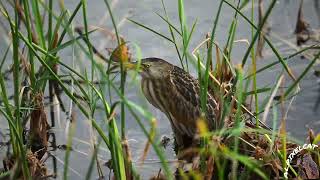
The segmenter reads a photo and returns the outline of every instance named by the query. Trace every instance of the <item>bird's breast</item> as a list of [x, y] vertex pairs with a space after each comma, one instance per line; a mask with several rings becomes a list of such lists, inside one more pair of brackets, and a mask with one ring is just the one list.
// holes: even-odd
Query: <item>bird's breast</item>
[[157, 108], [163, 112], [166, 113], [168, 107], [168, 103], [166, 99], [167, 98], [165, 93], [163, 91], [163, 87], [164, 87], [159, 80], [155, 80], [144, 78], [143, 78], [141, 83], [141, 87], [143, 92], [149, 103], [150, 103]]
[[174, 92], [172, 85], [170, 81], [162, 80], [155, 80], [151, 79], [143, 78], [141, 83], [141, 87], [144, 94], [149, 103], [160, 110], [165, 113], [169, 120], [173, 129], [175, 129], [182, 134], [185, 134], [192, 137], [195, 132], [195, 120], [197, 115], [193, 114], [194, 109], [192, 109], [181, 100]]

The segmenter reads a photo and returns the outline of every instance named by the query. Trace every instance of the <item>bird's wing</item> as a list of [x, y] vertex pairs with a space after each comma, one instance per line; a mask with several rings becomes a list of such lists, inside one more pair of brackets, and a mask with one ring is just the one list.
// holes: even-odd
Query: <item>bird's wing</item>
[[176, 88], [177, 92], [189, 103], [193, 106], [196, 107], [200, 107], [200, 87], [198, 81], [191, 76], [182, 69], [178, 67], [175, 66], [170, 74], [171, 74], [171, 77], [170, 78], [173, 84]]
[[[174, 67], [171, 73], [170, 79], [173, 85], [176, 89], [176, 95], [181, 102], [176, 102], [182, 106], [186, 106], [183, 108], [178, 108], [181, 112], [177, 113], [176, 118], [179, 122], [183, 123], [188, 123], [192, 126], [196, 127], [196, 120], [199, 118], [201, 110], [200, 93], [200, 86], [198, 81], [179, 67]], [[214, 128], [213, 126], [215, 118], [215, 109], [217, 105], [212, 95], [208, 93], [207, 100], [207, 111], [206, 116], [208, 123], [210, 129]]]

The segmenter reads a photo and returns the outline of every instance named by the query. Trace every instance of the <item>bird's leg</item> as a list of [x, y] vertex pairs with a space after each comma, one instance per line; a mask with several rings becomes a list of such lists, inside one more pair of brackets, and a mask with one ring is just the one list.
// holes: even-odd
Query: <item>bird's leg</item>
[[177, 132], [176, 127], [175, 129], [172, 125], [172, 129], [174, 134], [174, 139], [173, 148], [177, 156], [181, 150], [182, 150], [184, 146], [183, 143], [183, 139], [180, 133]]

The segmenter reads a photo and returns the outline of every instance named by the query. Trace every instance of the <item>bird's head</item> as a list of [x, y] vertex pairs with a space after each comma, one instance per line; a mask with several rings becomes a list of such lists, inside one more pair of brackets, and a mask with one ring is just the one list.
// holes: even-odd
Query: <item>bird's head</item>
[[129, 63], [126, 67], [129, 69], [138, 69], [138, 70], [140, 74], [143, 78], [158, 79], [164, 78], [168, 76], [173, 67], [173, 65], [169, 63], [162, 59], [156, 58], [144, 58], [146, 59], [141, 59], [140, 63], [138, 62]]

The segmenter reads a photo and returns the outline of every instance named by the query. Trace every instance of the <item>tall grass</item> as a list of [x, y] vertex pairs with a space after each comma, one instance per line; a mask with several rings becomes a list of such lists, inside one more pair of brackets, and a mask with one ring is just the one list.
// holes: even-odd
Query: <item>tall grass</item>
[[[115, 179], [141, 179], [140, 175], [131, 159], [127, 141], [126, 109], [130, 112], [148, 141], [145, 150], [151, 144], [159, 159], [164, 173], [167, 179], [173, 179], [174, 175], [159, 141], [154, 137], [157, 132], [155, 119], [151, 113], [144, 109], [140, 105], [129, 100], [125, 93], [127, 74], [123, 64], [133, 59], [121, 55], [105, 58], [106, 64], [98, 63], [99, 56], [91, 42], [91, 34], [97, 31], [89, 28], [87, 0], [80, 0], [72, 11], [65, 9], [63, 2], [60, 2], [60, 10], [54, 10], [55, 1], [51, 0], [45, 1], [32, 0], [28, 1], [0, 2], [0, 11], [10, 29], [10, 44], [2, 59], [0, 67], [0, 92], [1, 101], [0, 112], [9, 125], [10, 137], [14, 166], [3, 173], [0, 177], [23, 178], [28, 179], [37, 178], [35, 173], [30, 171], [31, 157], [35, 156], [41, 164], [42, 155], [37, 154], [40, 150], [50, 155], [47, 130], [55, 126], [56, 118], [53, 111], [53, 105], [50, 106], [50, 126], [48, 115], [44, 114], [44, 96], [49, 95], [50, 105], [57, 97], [60, 109], [67, 111], [66, 115], [68, 119], [65, 131], [67, 141], [64, 162], [63, 179], [69, 179], [70, 158], [76, 126], [76, 121], [73, 114], [77, 108], [88, 122], [91, 133], [90, 141], [91, 149], [90, 161], [84, 179], [91, 179], [95, 167], [101, 179], [105, 176], [101, 163], [98, 158], [100, 152], [99, 147], [105, 145], [110, 153], [112, 173]], [[225, 0], [219, 1], [218, 9], [212, 16], [213, 23], [211, 29], [211, 34], [194, 50], [190, 53], [190, 43], [197, 26], [197, 20], [188, 28], [184, 0], [178, 0], [177, 14], [179, 18], [179, 25], [173, 24], [167, 12], [165, 3], [161, 1], [164, 14], [156, 13], [168, 27], [170, 38], [133, 18], [129, 21], [166, 40], [174, 46], [182, 68], [187, 71], [194, 67], [197, 71], [200, 83], [201, 109], [204, 115], [207, 111], [207, 93], [213, 93], [219, 104], [220, 108], [215, 124], [216, 128], [211, 132], [199, 124], [201, 131], [201, 145], [198, 151], [201, 155], [200, 162], [200, 170], [192, 169], [188, 175], [180, 170], [181, 177], [193, 176], [196, 180], [210, 175], [210, 165], [218, 167], [217, 178], [222, 179], [228, 175], [226, 170], [231, 162], [232, 178], [237, 180], [239, 166], [244, 165], [249, 169], [242, 175], [244, 179], [251, 171], [263, 179], [267, 179], [268, 175], [262, 169], [262, 163], [241, 152], [241, 144], [245, 144], [254, 148], [254, 143], [248, 142], [240, 136], [244, 133], [255, 133], [258, 137], [262, 136], [269, 140], [271, 145], [276, 144], [276, 138], [283, 139], [283, 151], [272, 152], [276, 157], [280, 157], [284, 164], [286, 157], [286, 141], [291, 138], [273, 131], [267, 131], [264, 127], [264, 122], [271, 107], [273, 114], [277, 114], [276, 105], [273, 100], [283, 78], [281, 74], [274, 87], [258, 88], [257, 77], [259, 73], [267, 70], [273, 66], [280, 63], [283, 69], [293, 80], [288, 89], [283, 93], [281, 103], [293, 96], [293, 92], [315, 63], [319, 59], [320, 53], [318, 53], [297, 79], [294, 75], [285, 61], [313, 47], [307, 47], [287, 57], [282, 56], [262, 30], [275, 5], [276, 0], [271, 1], [261, 22], [256, 27], [254, 20], [254, 5], [255, 1], [251, 1], [251, 18], [246, 17], [242, 11], [243, 7], [250, 5], [250, 1], [237, 1], [236, 5]], [[232, 58], [232, 51], [237, 34], [237, 25], [239, 18], [245, 19], [251, 29], [251, 40], [240, 65], [235, 67]], [[278, 60], [257, 70], [257, 62], [254, 46], [259, 36], [263, 37]], [[223, 49], [216, 41], [216, 34], [223, 11], [224, 6], [231, 7], [235, 12], [226, 36], [227, 42]], [[117, 23], [108, 0], [103, 0], [111, 18], [117, 45], [111, 54], [117, 55], [126, 44], [124, 38], [119, 34]], [[90, 63], [90, 68], [85, 68], [85, 73], [77, 71], [77, 65], [76, 60], [80, 51]], [[12, 64], [12, 71], [13, 89], [9, 89], [5, 77], [9, 74], [3, 72], [3, 63]], [[82, 15], [83, 31], [79, 35], [75, 35], [74, 20], [77, 15]], [[72, 60], [71, 64], [59, 54], [66, 48], [72, 49]], [[256, 122], [257, 129], [249, 129], [245, 128], [246, 118], [245, 113], [249, 113], [250, 119]], [[250, 112], [245, 104], [246, 100], [251, 97], [255, 100], [255, 113]], [[120, 66], [120, 86], [118, 87], [116, 74], [108, 73], [109, 69]], [[258, 105], [258, 99], [259, 93], [270, 93], [263, 101], [268, 103]], [[231, 129], [226, 128], [224, 120], [231, 117], [235, 124]], [[114, 98], [106, 99], [108, 93], [115, 92], [119, 100], [115, 102]], [[225, 138], [231, 142], [228, 147], [219, 141], [212, 140]], [[102, 119], [97, 119], [98, 106], [102, 106], [103, 115]], [[41, 138], [41, 149], [35, 151], [34, 147]], [[29, 128], [30, 134], [25, 142], [24, 131]], [[120, 105], [120, 117], [115, 116], [116, 110]], [[69, 101], [69, 108], [64, 108], [65, 101]], [[277, 124], [279, 120], [274, 116], [273, 125]], [[249, 55], [251, 55], [252, 64], [248, 66]], [[265, 113], [262, 122], [258, 114]], [[71, 80], [70, 84], [64, 83], [67, 77]], [[141, 54], [137, 53], [136, 59], [141, 60]], [[246, 87], [253, 81], [251, 90]], [[65, 74], [58, 71], [59, 67], [64, 70]], [[12, 54], [12, 59], [8, 58], [8, 52]], [[139, 48], [135, 45], [136, 51], [140, 52]], [[251, 69], [248, 74], [244, 69]], [[37, 101], [36, 97], [40, 97], [41, 102]], [[9, 98], [12, 92], [13, 101]], [[210, 164], [208, 157], [213, 158]], [[231, 87], [225, 86], [231, 82]], [[61, 94], [67, 95], [61, 99]], [[148, 124], [143, 123], [145, 118]]]
[[[234, 74], [234, 79], [233, 88], [228, 95], [230, 98], [225, 98], [220, 102], [223, 109], [222, 117], [226, 117], [231, 114], [232, 105], [232, 101], [237, 101], [237, 110], [235, 118], [236, 125], [233, 130], [233, 134], [235, 141], [233, 155], [239, 154], [238, 149], [241, 133], [246, 131], [243, 127], [242, 110], [250, 114], [252, 118], [256, 119], [256, 127], [258, 128], [266, 126], [261, 121], [259, 116], [263, 111], [267, 111], [271, 108], [270, 103], [274, 97], [273, 93], [277, 90], [271, 92], [271, 88], [266, 88], [258, 89], [257, 78], [258, 74], [281, 62], [283, 68], [293, 80], [293, 82], [284, 94], [285, 98], [281, 101], [285, 101], [288, 96], [310, 69], [318, 56], [317, 54], [300, 76], [296, 79], [285, 61], [310, 48], [308, 47], [304, 48], [288, 57], [284, 58], [282, 56], [269, 39], [262, 31], [265, 24], [275, 5], [276, 1], [274, 0], [270, 2], [261, 22], [258, 22], [258, 26], [254, 25], [254, 7], [255, 1], [243, 1], [240, 5], [240, 1], [235, 5], [228, 1], [221, 0], [218, 7], [217, 14], [213, 17], [214, 21], [210, 38], [204, 41], [209, 41], [209, 45], [207, 49], [206, 57], [200, 53], [201, 43], [193, 52], [194, 57], [189, 53], [189, 58], [187, 62], [195, 65], [198, 71], [198, 76], [201, 86], [201, 103], [202, 111], [206, 112], [206, 102], [208, 87], [213, 86], [221, 86], [224, 82], [216, 78], [220, 75], [219, 70], [221, 67], [220, 52], [224, 58], [221, 63], [226, 63], [233, 73], [235, 71], [239, 73]], [[181, 59], [181, 54], [179, 49], [185, 53], [185, 48], [184, 44], [188, 39], [184, 34], [186, 31], [186, 26], [183, 1], [178, 1], [178, 12], [180, 23], [177, 27], [173, 25], [168, 16], [163, 2], [164, 17], [158, 13], [157, 14], [168, 26], [171, 38], [168, 37], [145, 25], [130, 19], [130, 21], [147, 30], [152, 32], [173, 44], [177, 51], [177, 54], [180, 60], [181, 66], [185, 69]], [[241, 67], [236, 71], [231, 64], [231, 55], [233, 44], [235, 43], [238, 14], [251, 26], [252, 38], [250, 43], [242, 60]], [[235, 10], [235, 15], [230, 27], [229, 33], [227, 35], [227, 44], [224, 51], [214, 42], [215, 33], [220, 15], [223, 5], [227, 5]], [[278, 61], [267, 65], [257, 71], [257, 58], [254, 47], [259, 36], [263, 38], [276, 56]], [[224, 151], [221, 153], [232, 159], [234, 163], [233, 174], [233, 179], [237, 179], [236, 171], [239, 161], [255, 171], [262, 178], [267, 178], [266, 174], [262, 171], [253, 167], [251, 163], [257, 163], [250, 160], [249, 161], [230, 156]], [[249, 96], [253, 97], [255, 101], [254, 105], [255, 109], [255, 113], [250, 113], [243, 104]], [[259, 93], [271, 93], [263, 101], [270, 101], [267, 107], [265, 103], [259, 106], [258, 99]], [[248, 57], [251, 53], [252, 65], [251, 70], [247, 75], [243, 73], [242, 69], [246, 68]], [[281, 135], [283, 140], [283, 154], [280, 155], [280, 158], [284, 163], [287, 156], [285, 152], [287, 140], [285, 136]], [[251, 4], [251, 20], [240, 11], [246, 6]], [[216, 46], [216, 71], [213, 71], [212, 66], [213, 62], [212, 55], [213, 46]], [[225, 163], [217, 162], [220, 171], [218, 176], [223, 179], [224, 175]], [[252, 82], [253, 91], [249, 91], [242, 84], [249, 84]], [[276, 130], [273, 130], [271, 144], [275, 143]], [[273, 125], [277, 124], [278, 119], [274, 116]], [[269, 134], [262, 133], [267, 139], [271, 139]], [[180, 48], [176, 34], [182, 42]], [[213, 151], [214, 157], [218, 157], [217, 151]], [[205, 149], [207, 147], [205, 142], [201, 147]], [[273, 107], [274, 113], [275, 111], [276, 102]], [[205, 175], [202, 168], [202, 175]], [[223, 90], [223, 95], [225, 92], [227, 90]], [[195, 25], [192, 29], [196, 29]], [[224, 132], [223, 128], [220, 132]], [[261, 132], [257, 132], [259, 135]]]

